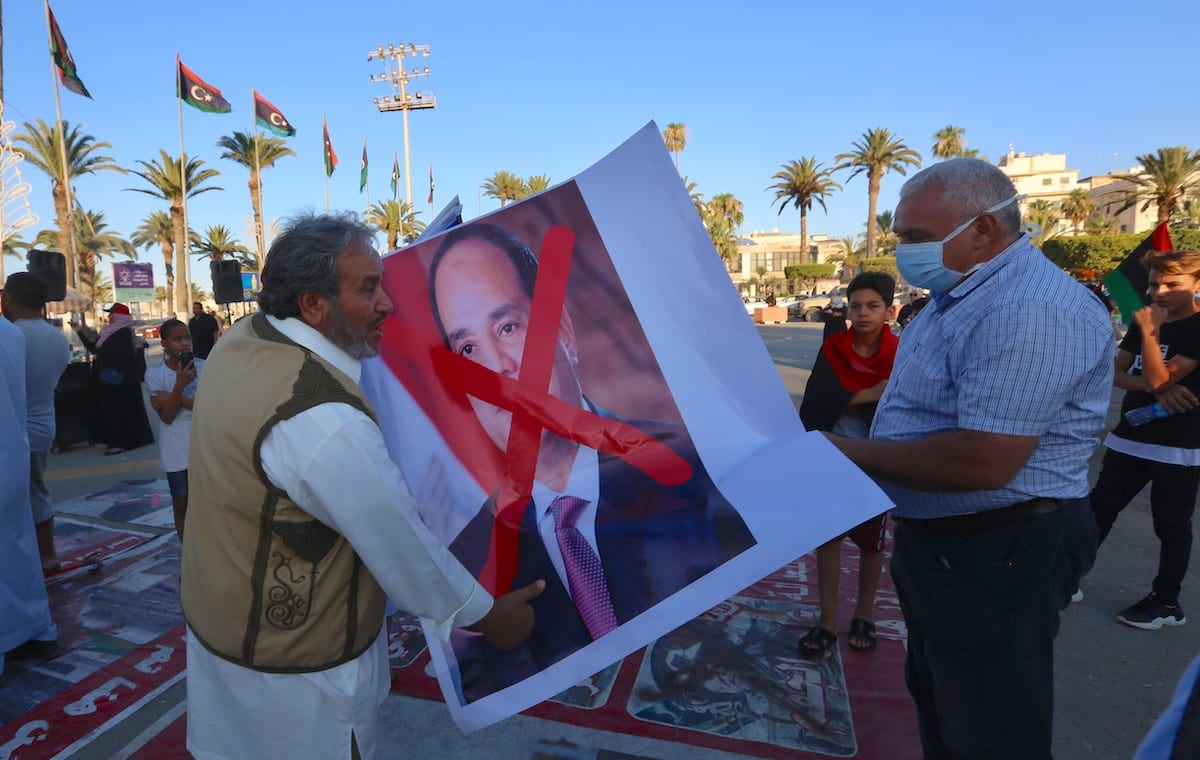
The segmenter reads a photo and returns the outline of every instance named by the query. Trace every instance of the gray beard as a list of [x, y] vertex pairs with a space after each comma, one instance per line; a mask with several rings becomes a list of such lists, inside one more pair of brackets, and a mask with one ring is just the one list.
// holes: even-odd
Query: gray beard
[[370, 346], [366, 335], [356, 335], [349, 328], [344, 313], [334, 301], [327, 328], [323, 334], [329, 341], [352, 357], [359, 360], [370, 358], [376, 356], [378, 351]]

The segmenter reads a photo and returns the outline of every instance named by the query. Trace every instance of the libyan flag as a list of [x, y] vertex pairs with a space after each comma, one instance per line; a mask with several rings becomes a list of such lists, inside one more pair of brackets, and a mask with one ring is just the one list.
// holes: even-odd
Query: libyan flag
[[202, 111], [217, 113], [227, 113], [231, 111], [231, 105], [222, 95], [220, 90], [204, 81], [179, 61], [177, 56], [178, 71], [177, 76], [177, 95], [186, 103]]
[[1149, 304], [1148, 289], [1149, 285], [1148, 272], [1142, 265], [1142, 260], [1147, 253], [1153, 251], [1162, 252], [1171, 250], [1172, 246], [1167, 226], [1167, 222], [1163, 222], [1125, 258], [1119, 266], [1104, 279], [1103, 283], [1110, 296], [1117, 304], [1125, 324], [1132, 324], [1133, 313]]
[[327, 176], [331, 176], [337, 166], [338, 160], [336, 153], [332, 145], [326, 120], [323, 115], [323, 139], [325, 171]]
[[92, 97], [78, 76], [75, 63], [53, 13], [47, 5], [50, 34], [51, 53], [54, 63], [57, 68], [63, 86], [74, 93], [88, 97]]
[[288, 137], [296, 135], [296, 130], [279, 110], [254, 90], [253, 92], [255, 104], [256, 123], [268, 130], [281, 137]]

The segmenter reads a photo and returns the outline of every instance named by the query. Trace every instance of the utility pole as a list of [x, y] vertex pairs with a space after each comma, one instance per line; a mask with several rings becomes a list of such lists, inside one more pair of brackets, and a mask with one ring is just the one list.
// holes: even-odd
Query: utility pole
[[406, 90], [410, 79], [428, 76], [430, 72], [428, 66], [421, 69], [414, 67], [408, 70], [404, 69], [405, 57], [429, 57], [429, 46], [404, 43], [399, 45], [379, 46], [368, 54], [367, 61], [380, 60], [387, 67], [383, 73], [371, 77], [372, 83], [390, 82], [394, 93], [389, 96], [376, 97], [372, 100], [380, 112], [402, 111], [403, 117], [405, 168], [405, 202], [413, 209], [412, 180], [408, 118], [409, 110], [436, 108], [436, 97], [431, 93], [417, 92], [412, 94]]

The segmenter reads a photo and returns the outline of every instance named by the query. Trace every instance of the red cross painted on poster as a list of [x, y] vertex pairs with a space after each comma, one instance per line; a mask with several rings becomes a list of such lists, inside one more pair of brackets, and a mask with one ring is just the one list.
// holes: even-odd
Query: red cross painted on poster
[[[523, 512], [531, 497], [542, 430], [619, 458], [666, 486], [680, 486], [692, 477], [691, 465], [660, 440], [623, 421], [603, 416], [560, 400], [549, 392], [560, 322], [573, 255], [574, 235], [570, 229], [561, 226], [548, 229], [542, 240], [537, 275], [519, 374], [515, 379], [489, 369], [449, 350], [440, 340], [433, 346], [414, 326], [393, 318], [385, 328], [385, 352], [401, 350], [410, 361], [431, 368], [440, 382], [451, 391], [468, 395], [513, 413], [497, 497], [491, 551], [479, 581], [494, 594], [508, 591], [516, 568], [517, 534]], [[425, 360], [411, 354], [429, 346]]]

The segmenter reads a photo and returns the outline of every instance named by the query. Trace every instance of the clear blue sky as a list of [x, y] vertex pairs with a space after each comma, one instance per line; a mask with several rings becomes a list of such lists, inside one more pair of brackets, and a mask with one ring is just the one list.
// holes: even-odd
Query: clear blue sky
[[[228, 0], [196, 2], [56, 0], [53, 8], [93, 101], [62, 91], [63, 118], [113, 146], [109, 153], [123, 167], [179, 150], [173, 56], [225, 93], [235, 112], [219, 116], [184, 107], [186, 149], [223, 173], [215, 182], [226, 190], [199, 195], [188, 206], [193, 229], [225, 223], [250, 247], [247, 171], [219, 157], [218, 136], [253, 128], [252, 86], [275, 104], [299, 131], [287, 144], [298, 153], [263, 174], [267, 220], [324, 204], [321, 117], [326, 113], [340, 165], [329, 182], [332, 208], [363, 210], [358, 165], [364, 137], [368, 140], [372, 200], [388, 196], [393, 151], [403, 155], [402, 115], [377, 113], [371, 98], [392, 93], [390, 86], [369, 81], [384, 68], [365, 56], [379, 44], [429, 44], [431, 77], [415, 81], [415, 88], [436, 94], [438, 108], [410, 113], [414, 197], [426, 221], [429, 165], [433, 164], [438, 209], [457, 192], [469, 217], [476, 213], [478, 186], [497, 169], [567, 180], [649, 121], [686, 123], [691, 133], [680, 167], [706, 196], [729, 191], [745, 203], [744, 231], [798, 228], [798, 215], [790, 208], [778, 216], [765, 189], [783, 162], [810, 154], [829, 164], [868, 128], [885, 126], [928, 158], [932, 133], [949, 123], [964, 127], [969, 144], [994, 160], [1012, 144], [1017, 151], [1063, 153], [1082, 176], [1129, 167], [1138, 155], [1178, 143], [1200, 148], [1200, 100], [1195, 97], [1195, 57], [1186, 35], [1200, 25], [1200, 5], [1193, 0], [1167, 0], [1145, 10], [1125, 2], [956, 4], [710, 2], [496, 3], [235, 2]], [[55, 119], [43, 4], [27, 0], [3, 5], [5, 119]], [[104, 172], [75, 182], [82, 207], [106, 212], [110, 227], [127, 236], [149, 212], [167, 207], [148, 195], [121, 190], [145, 185], [139, 177]], [[867, 206], [865, 178], [841, 175], [846, 191], [828, 198], [829, 214], [814, 209], [808, 230], [838, 237], [862, 232]], [[48, 180], [26, 165], [40, 227], [54, 223]], [[903, 177], [886, 176], [879, 209], [892, 208]], [[162, 278], [161, 253], [156, 249], [139, 254]], [[192, 260], [197, 282], [208, 287], [207, 266]], [[482, 199], [485, 214], [498, 203]]]

